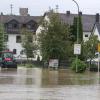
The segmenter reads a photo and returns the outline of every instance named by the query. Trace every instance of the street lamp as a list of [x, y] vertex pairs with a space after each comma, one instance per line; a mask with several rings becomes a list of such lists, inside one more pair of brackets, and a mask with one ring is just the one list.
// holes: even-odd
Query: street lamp
[[[78, 3], [74, 0], [72, 0], [77, 6], [78, 11], [77, 24], [77, 45], [79, 42], [79, 7]], [[76, 72], [78, 72], [77, 66], [78, 54], [76, 54]]]
[[77, 44], [79, 41], [79, 7], [78, 3], [74, 0], [72, 0], [74, 3], [75, 1], [75, 3], [77, 6], [78, 12], [77, 25]]

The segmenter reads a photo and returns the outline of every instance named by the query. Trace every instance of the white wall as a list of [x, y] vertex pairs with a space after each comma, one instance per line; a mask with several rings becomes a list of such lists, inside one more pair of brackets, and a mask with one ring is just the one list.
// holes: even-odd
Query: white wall
[[94, 30], [93, 34], [97, 36], [98, 36], [98, 40], [100, 41], [100, 37], [97, 27], [95, 27]]
[[[21, 45], [21, 43], [16, 43], [16, 38], [17, 34], [8, 34], [8, 40], [7, 45], [9, 49], [9, 50], [13, 51], [13, 49], [17, 49], [16, 50], [15, 58], [16, 57], [20, 55], [20, 51], [23, 49]], [[19, 35], [18, 34], [18, 36], [19, 36]]]

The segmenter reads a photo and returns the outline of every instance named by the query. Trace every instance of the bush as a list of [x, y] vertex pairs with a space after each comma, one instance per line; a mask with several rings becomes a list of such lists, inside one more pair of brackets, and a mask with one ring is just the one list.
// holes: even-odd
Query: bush
[[73, 60], [73, 61], [71, 65], [72, 70], [76, 71], [76, 63], [77, 65], [77, 72], [80, 73], [84, 72], [86, 69], [86, 64], [82, 61], [80, 59], [77, 59]]
[[29, 63], [25, 64], [25, 67], [28, 68], [33, 68], [35, 66], [33, 64]]

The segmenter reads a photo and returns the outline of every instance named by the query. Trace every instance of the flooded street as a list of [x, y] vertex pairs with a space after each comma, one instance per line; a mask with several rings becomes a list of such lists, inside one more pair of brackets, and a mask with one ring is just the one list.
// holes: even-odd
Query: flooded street
[[100, 79], [98, 73], [94, 72], [86, 72], [83, 74], [77, 74], [68, 70], [61, 70], [63, 69], [57, 70], [44, 69], [36, 68], [23, 68], [19, 67], [17, 70], [9, 69], [10, 70], [4, 69], [0, 70], [0, 100], [100, 100]]

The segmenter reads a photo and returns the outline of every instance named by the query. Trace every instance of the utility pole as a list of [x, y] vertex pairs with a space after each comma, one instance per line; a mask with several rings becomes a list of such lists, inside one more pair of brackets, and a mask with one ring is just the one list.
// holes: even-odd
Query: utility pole
[[[78, 3], [74, 0], [72, 0], [77, 6], [78, 11], [77, 24], [77, 44], [79, 44], [79, 7]], [[78, 72], [77, 65], [77, 61], [76, 60], [76, 71], [77, 72]], [[76, 54], [76, 59], [77, 60], [78, 60], [78, 54]]]
[[11, 16], [12, 14], [13, 4], [12, 6], [12, 4], [10, 5], [11, 11]]
[[57, 4], [56, 7], [56, 13], [58, 13], [59, 6]]

